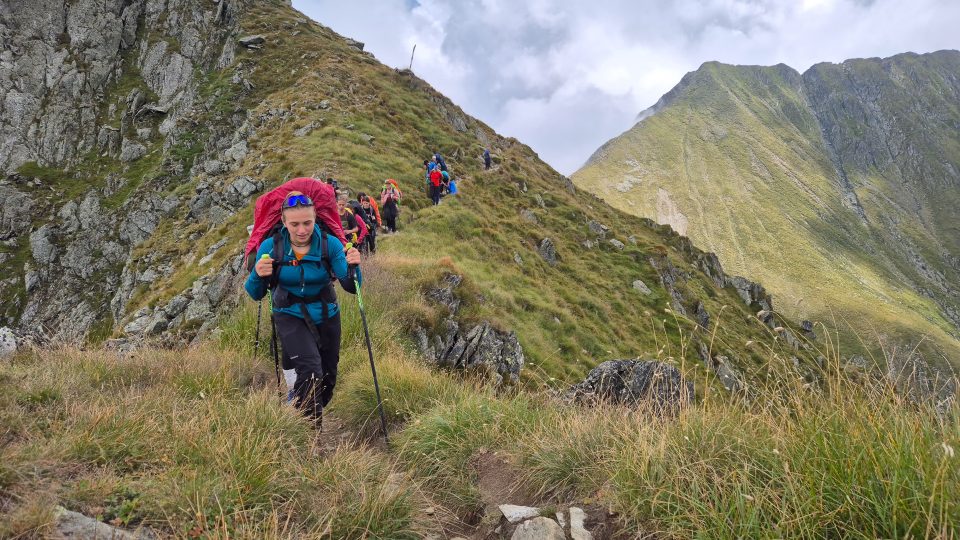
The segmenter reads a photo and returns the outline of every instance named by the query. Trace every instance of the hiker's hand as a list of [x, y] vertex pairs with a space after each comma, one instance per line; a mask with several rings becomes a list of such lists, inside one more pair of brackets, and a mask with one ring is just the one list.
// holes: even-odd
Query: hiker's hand
[[257, 275], [263, 278], [271, 276], [273, 272], [273, 259], [269, 258], [263, 258], [257, 261], [255, 268]]
[[346, 253], [346, 261], [348, 265], [359, 265], [361, 261], [360, 252], [355, 248], [350, 248]]

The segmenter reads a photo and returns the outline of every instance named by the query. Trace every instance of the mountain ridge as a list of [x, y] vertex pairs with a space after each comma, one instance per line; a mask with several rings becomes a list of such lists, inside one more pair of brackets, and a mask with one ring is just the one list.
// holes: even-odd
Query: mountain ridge
[[[604, 144], [573, 177], [574, 181], [626, 211], [667, 222], [717, 253], [738, 272], [770, 283], [775, 295], [788, 297], [792, 317], [824, 317], [829, 310], [823, 301], [812, 312], [795, 308], [816, 280], [788, 267], [778, 266], [766, 243], [777, 239], [748, 232], [745, 206], [758, 205], [767, 224], [790, 236], [824, 268], [840, 268], [846, 275], [833, 291], [870, 289], [857, 281], [886, 282], [867, 296], [889, 304], [903, 302], [906, 308], [890, 310], [886, 320], [905, 318], [914, 329], [912, 341], [925, 332], [952, 351], [948, 356], [943, 349], [934, 356], [957, 358], [956, 338], [960, 333], [956, 235], [959, 221], [950, 210], [958, 182], [955, 127], [958, 123], [956, 67], [960, 53], [946, 50], [925, 54], [905, 53], [885, 59], [853, 59], [837, 64], [827, 62], [815, 64], [801, 74], [788, 66], [732, 66], [710, 61], [688, 74], [654, 106], [656, 114], [648, 114], [623, 134]], [[826, 263], [838, 248], [846, 261], [857, 261], [857, 271], [843, 271], [844, 262]], [[767, 269], [746, 259], [752, 248], [773, 264]], [[726, 200], [740, 202], [716, 214], [709, 213], [710, 204]], [[908, 283], [916, 297], [897, 298], [900, 283]], [[771, 268], [787, 269], [793, 279], [783, 280], [772, 274]], [[869, 325], [856, 325], [861, 333], [870, 334]], [[810, 264], [797, 260], [792, 267]]]

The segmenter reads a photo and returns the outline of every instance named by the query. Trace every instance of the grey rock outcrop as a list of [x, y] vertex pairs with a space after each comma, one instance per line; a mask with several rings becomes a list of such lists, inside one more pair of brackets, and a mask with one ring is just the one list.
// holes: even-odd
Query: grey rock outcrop
[[605, 238], [606, 235], [609, 231], [609, 227], [596, 221], [592, 220], [588, 222], [588, 228], [591, 233], [601, 238]]
[[498, 508], [505, 519], [511, 523], [517, 523], [526, 519], [540, 516], [540, 509], [535, 507], [524, 506], [508, 504], [502, 504], [498, 506]]
[[565, 540], [566, 536], [563, 530], [557, 522], [547, 517], [538, 517], [525, 521], [518, 526], [511, 537], [511, 540]]
[[602, 363], [590, 371], [583, 381], [572, 386], [565, 394], [565, 398], [573, 402], [586, 404], [609, 403], [633, 406], [645, 404], [658, 411], [675, 411], [692, 402], [694, 398], [693, 382], [685, 381], [677, 368], [661, 362], [644, 360], [610, 360]]
[[519, 378], [525, 359], [522, 348], [515, 332], [498, 329], [486, 321], [475, 323], [462, 323], [456, 318], [462, 302], [456, 291], [462, 282], [462, 275], [448, 274], [440, 285], [426, 292], [427, 298], [447, 309], [447, 315], [432, 335], [423, 327], [414, 328], [414, 338], [422, 355], [431, 360], [439, 367], [472, 372], [478, 372], [484, 375], [496, 386], [512, 386], [519, 382]]
[[0, 327], [0, 360], [13, 354], [17, 351], [17, 342], [15, 333], [9, 327]]
[[158, 537], [149, 529], [140, 529], [136, 531], [128, 531], [114, 527], [82, 514], [68, 510], [59, 506], [55, 510], [55, 520], [50, 538], [58, 540], [79, 539], [142, 540], [151, 540]]
[[29, 230], [33, 201], [27, 194], [23, 193], [12, 187], [0, 184], [0, 240], [5, 240], [16, 237]]
[[248, 47], [260, 45], [264, 44], [266, 40], [263, 35], [251, 35], [247, 36], [239, 37], [238, 42], [241, 46]]
[[[73, 2], [16, 2], [0, 7], [0, 128], [0, 170], [7, 179], [0, 181], [0, 239], [25, 262], [12, 269], [14, 278], [0, 283], [0, 296], [6, 303], [0, 311], [0, 323], [38, 340], [78, 340], [112, 311], [118, 326], [134, 322], [125, 313], [126, 303], [150, 272], [132, 272], [143, 263], [130, 261], [132, 251], [154, 233], [162, 220], [170, 216], [182, 204], [171, 188], [190, 180], [182, 163], [171, 152], [188, 129], [177, 125], [191, 116], [205, 74], [226, 67], [234, 58], [238, 17], [248, 1], [234, 0], [213, 3], [194, 0], [132, 0], [124, 2], [77, 1]], [[221, 155], [227, 169], [241, 162], [247, 151], [241, 117], [239, 122], [204, 126], [212, 136], [198, 142], [206, 159]], [[120, 161], [120, 169], [101, 176], [88, 172], [99, 157]], [[164, 323], [155, 317], [144, 322], [143, 332], [158, 332]], [[161, 151], [163, 165], [145, 161]], [[38, 205], [49, 211], [41, 216], [33, 214]], [[89, 180], [88, 192], [77, 191]], [[118, 96], [116, 88], [131, 88]], [[52, 197], [69, 191], [70, 197]], [[162, 265], [153, 264], [154, 276]]]
[[570, 535], [573, 540], [593, 540], [593, 536], [585, 527], [586, 514], [583, 509], [576, 507], [572, 507], [569, 509], [570, 519]]
[[551, 266], [555, 266], [558, 263], [555, 245], [550, 238], [544, 238], [540, 243], [538, 247], [538, 252], [543, 259]]
[[652, 290], [640, 279], [633, 281], [632, 286], [633, 288], [642, 294], [647, 295], [652, 294]]
[[143, 156], [146, 152], [146, 147], [141, 143], [128, 139], [123, 139], [119, 158], [121, 161], [126, 162], [133, 161]]

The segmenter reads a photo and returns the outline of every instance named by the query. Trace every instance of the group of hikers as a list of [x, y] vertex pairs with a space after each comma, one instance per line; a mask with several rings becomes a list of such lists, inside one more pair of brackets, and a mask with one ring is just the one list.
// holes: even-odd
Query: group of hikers
[[338, 189], [339, 185], [335, 180], [328, 178], [326, 183], [334, 187], [337, 199], [337, 207], [345, 237], [364, 254], [376, 253], [376, 238], [379, 232], [390, 234], [397, 232], [397, 221], [400, 211], [399, 205], [402, 198], [402, 193], [396, 180], [392, 179], [385, 180], [378, 199], [360, 191], [355, 199], [350, 199], [346, 191]]
[[[324, 181], [303, 177], [288, 181], [259, 197], [255, 205], [254, 224], [244, 253], [249, 273], [244, 287], [251, 298], [259, 302], [269, 294], [271, 326], [270, 348], [276, 365], [279, 386], [281, 366], [287, 381], [288, 400], [321, 427], [323, 410], [331, 399], [336, 382], [341, 332], [339, 308], [333, 282], [339, 282], [344, 291], [357, 295], [365, 328], [366, 322], [360, 291], [363, 280], [359, 266], [362, 256], [375, 254], [377, 233], [395, 234], [403, 195], [395, 179], [385, 179], [378, 197], [360, 191], [353, 199], [332, 177]], [[433, 159], [423, 161], [428, 191], [435, 206], [446, 195], [458, 193], [457, 183], [439, 152], [434, 152]], [[377, 390], [373, 353], [368, 339], [367, 344]], [[258, 310], [255, 350], [259, 346], [260, 314]], [[485, 168], [490, 168], [490, 152], [484, 151]]]
[[446, 195], [457, 195], [457, 186], [456, 181], [450, 173], [445, 161], [439, 152], [434, 151], [432, 159], [423, 161], [425, 172], [426, 186], [430, 197], [434, 205], [438, 205], [442, 197]]

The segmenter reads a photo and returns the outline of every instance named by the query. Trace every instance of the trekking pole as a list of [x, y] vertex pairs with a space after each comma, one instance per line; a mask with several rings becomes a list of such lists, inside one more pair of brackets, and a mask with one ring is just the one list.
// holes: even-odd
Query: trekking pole
[[[279, 354], [276, 337], [276, 330], [272, 311], [273, 307], [272, 296], [272, 290], [269, 290], [271, 311], [271, 342], [270, 346], [272, 355], [274, 359], [278, 393], [281, 407], [284, 403], [284, 396], [281, 390], [281, 380]], [[256, 344], [259, 345], [260, 317], [260, 309], [262, 306], [262, 298], [258, 307], [257, 338]], [[262, 254], [261, 259], [270, 259], [269, 254]]]
[[[355, 273], [353, 279], [364, 331], [366, 344], [372, 373], [382, 428], [385, 443], [389, 444], [386, 420], [377, 377], [368, 325], [362, 300], [361, 288]], [[353, 247], [353, 243], [347, 244], [347, 251]]]
[[262, 305], [262, 299], [258, 302], [257, 313], [257, 318], [255, 334], [255, 338], [253, 350], [253, 360], [255, 361], [259, 350], [260, 338], [261, 323]]

